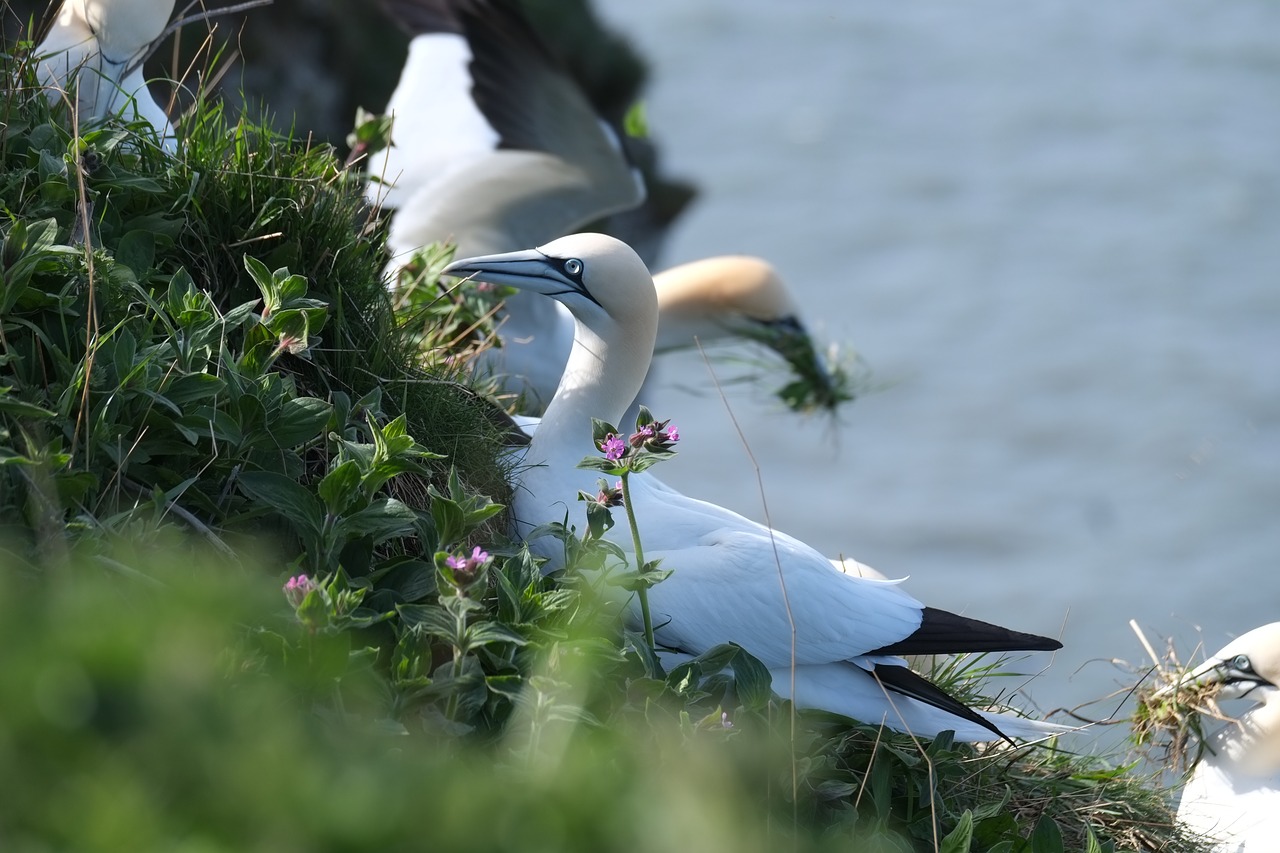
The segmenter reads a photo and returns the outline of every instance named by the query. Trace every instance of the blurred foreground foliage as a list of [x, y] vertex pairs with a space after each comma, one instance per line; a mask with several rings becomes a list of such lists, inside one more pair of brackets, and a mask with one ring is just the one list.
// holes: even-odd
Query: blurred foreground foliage
[[[957, 746], [945, 735], [928, 744], [819, 714], [799, 715], [771, 694], [768, 673], [738, 648], [724, 645], [668, 673], [618, 620], [618, 599], [584, 571], [546, 578], [528, 552], [500, 534], [509, 463], [501, 418], [473, 391], [457, 383], [458, 361], [485, 339], [483, 307], [428, 287], [393, 307], [381, 278], [385, 236], [330, 148], [306, 144], [202, 101], [184, 124], [180, 154], [163, 155], [148, 127], [111, 122], [73, 135], [63, 106], [49, 103], [18, 59], [0, 101], [0, 775], [0, 850], [628, 849], [1031, 851], [1198, 850], [1175, 831], [1163, 800], [1122, 771], [1047, 749]], [[584, 566], [602, 556], [567, 530], [566, 545]], [[493, 558], [451, 564], [483, 545]]]

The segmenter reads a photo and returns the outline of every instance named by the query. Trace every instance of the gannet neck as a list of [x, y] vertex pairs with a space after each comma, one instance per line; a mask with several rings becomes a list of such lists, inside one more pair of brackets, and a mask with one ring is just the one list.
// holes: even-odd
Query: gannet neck
[[173, 11], [175, 0], [83, 0], [83, 10], [85, 19], [98, 41], [99, 49], [105, 60], [114, 65], [123, 66], [140, 57], [145, 49], [162, 33]]
[[1280, 691], [1271, 688], [1267, 701], [1251, 709], [1237, 719], [1229, 722], [1208, 738], [1207, 744], [1212, 754], [1214, 763], [1221, 767], [1229, 767], [1249, 777], [1267, 776], [1280, 772], [1280, 697]]
[[573, 463], [592, 452], [592, 417], [614, 424], [622, 432], [629, 432], [632, 426], [620, 423], [625, 412], [638, 393], [647, 372], [652, 353], [652, 333], [646, 338], [624, 332], [615, 321], [597, 322], [589, 326], [577, 319], [573, 345], [565, 371], [529, 450], [529, 459], [562, 459]]

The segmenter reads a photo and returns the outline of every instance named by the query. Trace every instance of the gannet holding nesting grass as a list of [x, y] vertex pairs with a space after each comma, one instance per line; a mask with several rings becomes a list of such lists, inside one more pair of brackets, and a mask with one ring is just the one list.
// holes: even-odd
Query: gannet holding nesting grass
[[[1061, 647], [1057, 640], [1018, 632], [926, 607], [901, 589], [899, 582], [867, 579], [842, 572], [811, 547], [724, 508], [680, 494], [647, 473], [629, 476], [625, 498], [638, 518], [646, 559], [658, 558], [672, 574], [648, 592], [657, 643], [671, 649], [697, 655], [723, 642], [736, 642], [773, 671], [811, 668], [814, 697], [847, 676], [862, 678], [847, 667], [871, 673], [890, 694], [910, 697], [1001, 736], [998, 726], [907, 669], [899, 655], [974, 651], [1053, 650]], [[576, 321], [572, 350], [561, 381], [525, 453], [512, 507], [515, 535], [525, 539], [540, 526], [574, 515], [578, 491], [595, 494], [597, 473], [576, 467], [593, 446], [592, 417], [617, 424], [645, 380], [657, 335], [658, 301], [648, 269], [630, 247], [606, 235], [577, 233], [536, 249], [460, 260], [445, 271], [553, 298], [566, 306]], [[546, 558], [548, 571], [561, 567], [564, 553], [556, 539], [543, 536], [527, 540], [531, 550]], [[617, 525], [605, 536], [628, 553], [634, 548], [625, 525]], [[860, 713], [874, 723], [895, 713], [888, 699], [877, 714]]]
[[1234, 640], [1166, 692], [1185, 686], [1221, 685], [1216, 699], [1251, 699], [1258, 704], [1205, 739], [1206, 750], [1182, 789], [1178, 817], [1189, 829], [1218, 840], [1215, 853], [1256, 853], [1280, 849], [1280, 621], [1254, 629]]
[[38, 62], [37, 73], [51, 100], [56, 101], [73, 94], [71, 101], [82, 129], [112, 114], [143, 119], [152, 125], [166, 150], [175, 150], [176, 144], [169, 117], [149, 93], [141, 64], [153, 43], [163, 32], [173, 12], [175, 0], [64, 0], [56, 14], [51, 28], [34, 52]]
[[[391, 146], [369, 157], [369, 200], [393, 211], [389, 235], [392, 278], [413, 251], [433, 242], [453, 241], [459, 256], [508, 251], [545, 243], [610, 214], [636, 207], [646, 198], [641, 173], [628, 161], [620, 136], [593, 108], [584, 92], [552, 56], [515, 5], [504, 0], [381, 0], [384, 9], [413, 36], [404, 70], [385, 111], [392, 117]], [[658, 351], [674, 350], [729, 337], [755, 341], [778, 353], [813, 392], [810, 407], [833, 409], [848, 397], [837, 378], [827, 371], [781, 278], [767, 261], [747, 256], [713, 258], [673, 268], [656, 276], [660, 313]], [[508, 299], [499, 331], [503, 345], [482, 354], [481, 370], [504, 378], [505, 391], [523, 396], [526, 410], [540, 411], [552, 397], [573, 342], [573, 320], [560, 304], [522, 292]]]

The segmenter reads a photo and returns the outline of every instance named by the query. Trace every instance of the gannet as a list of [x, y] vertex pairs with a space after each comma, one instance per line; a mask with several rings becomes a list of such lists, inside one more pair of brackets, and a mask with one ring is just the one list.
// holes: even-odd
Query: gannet
[[[393, 211], [388, 240], [390, 282], [411, 253], [430, 242], [453, 241], [458, 257], [508, 251], [545, 243], [609, 215], [636, 207], [646, 199], [643, 178], [627, 158], [620, 136], [593, 108], [585, 93], [553, 57], [516, 6], [504, 0], [381, 0], [384, 9], [412, 35], [407, 62], [385, 111], [392, 117], [391, 146], [369, 157], [368, 200]], [[828, 378], [787, 288], [770, 263], [751, 256], [725, 256], [678, 266], [656, 276], [660, 313], [658, 351], [663, 352], [730, 337], [745, 338], [769, 347], [806, 375]], [[524, 410], [541, 411], [554, 393], [573, 342], [573, 320], [561, 304], [522, 293], [508, 299], [499, 331], [503, 346], [482, 353], [479, 370], [502, 378], [505, 392], [522, 397]]]
[[[629, 476], [625, 499], [636, 512], [647, 559], [657, 558], [673, 573], [649, 592], [656, 642], [666, 648], [697, 655], [723, 642], [736, 642], [773, 671], [813, 666], [815, 695], [849, 666], [871, 673], [892, 693], [909, 696], [999, 734], [998, 727], [907, 668], [900, 655], [972, 651], [1053, 650], [1061, 647], [1057, 640], [1014, 631], [925, 606], [892, 582], [845, 574], [810, 546], [724, 508], [683, 495], [648, 473]], [[576, 321], [573, 347], [560, 383], [525, 453], [512, 506], [514, 535], [525, 539], [541, 526], [574, 516], [578, 491], [595, 492], [597, 474], [576, 466], [593, 448], [592, 417], [617, 424], [645, 380], [657, 336], [658, 299], [646, 266], [626, 244], [601, 234], [575, 234], [534, 249], [454, 261], [445, 271], [554, 298], [567, 307]], [[530, 550], [546, 558], [547, 571], [563, 566], [563, 549], [553, 537], [528, 538]], [[626, 525], [617, 525], [606, 535], [626, 553], [634, 549]], [[888, 702], [869, 721], [879, 722], [894, 712]]]
[[1183, 788], [1177, 817], [1188, 827], [1200, 834], [1217, 839], [1215, 853], [1240, 853], [1276, 850], [1280, 845], [1280, 654], [1280, 621], [1251, 630], [1223, 648], [1182, 680], [1182, 685], [1222, 684], [1218, 699], [1251, 699], [1257, 704], [1238, 718], [1228, 722], [1206, 739], [1206, 750]]
[[37, 74], [51, 101], [58, 101], [74, 90], [73, 104], [82, 128], [113, 114], [144, 119], [152, 125], [165, 148], [171, 151], [177, 147], [169, 117], [149, 93], [141, 64], [153, 42], [160, 36], [173, 12], [175, 0], [64, 0], [48, 33], [34, 51], [38, 61]]

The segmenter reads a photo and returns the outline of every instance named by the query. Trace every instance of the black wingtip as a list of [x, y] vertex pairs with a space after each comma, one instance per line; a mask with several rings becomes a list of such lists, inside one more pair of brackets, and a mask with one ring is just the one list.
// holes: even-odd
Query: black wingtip
[[1053, 651], [1062, 648], [1061, 642], [1052, 638], [1012, 630], [1000, 626], [930, 607], [924, 607], [921, 625], [914, 633], [902, 640], [867, 653], [869, 655], [919, 655], [975, 652], [1038, 651]]
[[915, 673], [905, 666], [895, 665], [877, 665], [873, 667], [872, 674], [886, 689], [917, 700], [978, 725], [990, 731], [1013, 746], [1018, 745], [993, 723], [921, 676]]

